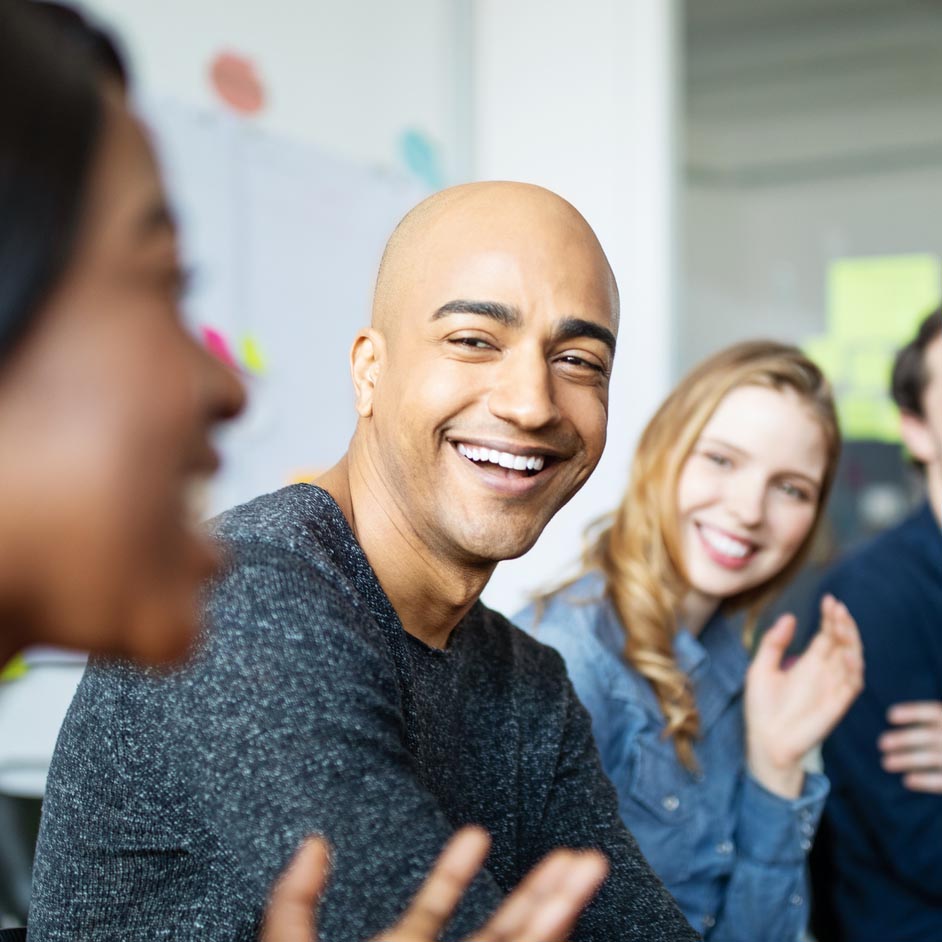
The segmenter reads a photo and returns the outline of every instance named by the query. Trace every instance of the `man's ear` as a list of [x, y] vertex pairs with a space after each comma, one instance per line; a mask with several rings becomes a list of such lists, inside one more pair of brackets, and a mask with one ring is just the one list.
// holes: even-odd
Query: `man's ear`
[[937, 447], [926, 421], [922, 418], [912, 413], [903, 411], [901, 415], [900, 433], [904, 443], [911, 456], [917, 461], [926, 465], [939, 460], [940, 456], [937, 452]]
[[385, 362], [386, 354], [385, 340], [381, 333], [372, 328], [365, 328], [358, 333], [351, 348], [351, 371], [355, 392], [356, 408], [359, 416], [365, 418], [372, 415], [375, 390]]

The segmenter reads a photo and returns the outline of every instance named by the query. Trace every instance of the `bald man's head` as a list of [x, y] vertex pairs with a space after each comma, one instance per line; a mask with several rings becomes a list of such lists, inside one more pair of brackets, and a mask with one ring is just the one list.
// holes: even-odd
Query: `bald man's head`
[[411, 533], [410, 541], [456, 563], [486, 566], [527, 551], [552, 515], [577, 491], [599, 460], [605, 440], [609, 381], [618, 319], [618, 295], [611, 269], [591, 228], [570, 204], [542, 188], [510, 183], [486, 183], [451, 188], [424, 201], [403, 220], [388, 243], [376, 287], [372, 326], [358, 335], [351, 358], [360, 420], [347, 458], [355, 478], [366, 481], [401, 533]]
[[386, 332], [402, 321], [402, 304], [412, 284], [426, 275], [429, 268], [441, 264], [443, 258], [456, 252], [530, 244], [541, 239], [556, 242], [564, 238], [582, 246], [585, 258], [573, 259], [573, 264], [587, 265], [610, 293], [614, 321], [617, 329], [619, 298], [614, 275], [595, 234], [578, 210], [557, 194], [536, 185], [504, 181], [462, 184], [433, 194], [415, 207], [401, 220], [387, 243], [378, 272], [372, 310], [372, 326]]

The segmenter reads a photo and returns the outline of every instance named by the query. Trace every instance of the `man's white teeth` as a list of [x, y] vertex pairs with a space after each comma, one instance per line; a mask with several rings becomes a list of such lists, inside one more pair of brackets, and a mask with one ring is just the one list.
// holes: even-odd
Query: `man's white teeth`
[[469, 446], [459, 443], [456, 448], [460, 454], [476, 462], [486, 462], [498, 465], [504, 468], [520, 471], [529, 470], [541, 471], [546, 460], [541, 456], [523, 456], [481, 447]]
[[705, 526], [701, 526], [701, 532], [705, 540], [714, 548], [724, 555], [735, 558], [744, 558], [749, 554], [751, 546]]

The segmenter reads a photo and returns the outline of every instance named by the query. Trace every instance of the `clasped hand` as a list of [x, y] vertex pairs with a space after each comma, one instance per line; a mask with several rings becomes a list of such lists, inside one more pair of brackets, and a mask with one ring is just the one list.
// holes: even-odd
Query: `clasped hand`
[[887, 772], [901, 773], [903, 785], [909, 790], [942, 795], [942, 704], [938, 701], [915, 701], [894, 704], [888, 711], [887, 718], [897, 728], [886, 731], [879, 737], [878, 745], [882, 753], [882, 766]]

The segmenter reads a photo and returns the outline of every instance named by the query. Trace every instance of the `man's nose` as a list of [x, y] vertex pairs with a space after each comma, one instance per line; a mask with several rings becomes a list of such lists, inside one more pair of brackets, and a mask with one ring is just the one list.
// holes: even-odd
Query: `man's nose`
[[560, 413], [556, 402], [551, 366], [542, 350], [528, 348], [517, 350], [506, 356], [496, 365], [493, 385], [489, 393], [488, 404], [492, 414], [523, 429], [539, 429], [559, 421]]

